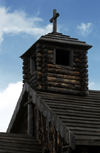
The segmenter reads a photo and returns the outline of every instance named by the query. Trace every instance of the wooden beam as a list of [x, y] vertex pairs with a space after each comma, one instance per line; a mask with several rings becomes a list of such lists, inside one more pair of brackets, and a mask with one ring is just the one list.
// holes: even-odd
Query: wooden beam
[[28, 135], [33, 136], [34, 127], [33, 126], [33, 122], [34, 118], [33, 120], [34, 116], [33, 113], [34, 115], [33, 110], [33, 105], [34, 104], [30, 103], [28, 105], [28, 125], [27, 134], [30, 134]]

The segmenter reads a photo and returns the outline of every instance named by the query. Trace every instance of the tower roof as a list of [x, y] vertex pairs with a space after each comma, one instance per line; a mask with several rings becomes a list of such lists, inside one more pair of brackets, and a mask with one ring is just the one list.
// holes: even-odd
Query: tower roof
[[50, 43], [58, 45], [67, 45], [69, 48], [70, 46], [76, 48], [83, 50], [81, 49], [86, 50], [87, 50], [91, 48], [92, 46], [88, 44], [85, 43], [87, 42], [81, 41], [75, 38], [71, 38], [71, 37], [67, 35], [63, 35], [62, 33], [55, 32], [57, 33], [51, 32], [53, 33], [49, 33], [45, 35], [40, 37], [23, 55], [19, 56], [22, 58], [25, 56], [29, 56], [35, 47], [36, 47], [36, 43], [41, 43], [39, 42], [43, 43], [41, 42], [45, 43], [43, 42]]

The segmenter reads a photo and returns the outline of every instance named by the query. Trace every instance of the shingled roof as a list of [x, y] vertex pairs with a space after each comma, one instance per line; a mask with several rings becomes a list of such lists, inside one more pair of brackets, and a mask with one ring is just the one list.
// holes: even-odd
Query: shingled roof
[[21, 108], [21, 104], [23, 96], [28, 92], [32, 97], [32, 102], [37, 105], [37, 106], [44, 116], [48, 118], [56, 128], [56, 130], [60, 132], [60, 134], [70, 146], [74, 149], [76, 144], [77, 145], [85, 145], [100, 146], [100, 92], [98, 91], [94, 91], [90, 90], [89, 92], [89, 96], [83, 96], [69, 95], [45, 92], [34, 91], [26, 82], [18, 102], [14, 113], [8, 128], [7, 132], [9, 132], [12, 130], [19, 112]]
[[27, 135], [23, 134], [19, 134], [5, 133], [0, 133], [0, 153], [34, 153], [32, 152], [37, 153], [42, 153], [42, 148], [40, 144], [38, 142], [34, 137], [31, 137]]
[[42, 42], [41, 43], [45, 41], [45, 43], [50, 43], [54, 44], [52, 43], [59, 45], [60, 43], [60, 47], [62, 43], [63, 46], [67, 44], [69, 46], [70, 48], [70, 46], [75, 48], [76, 47], [82, 49], [86, 49], [87, 50], [91, 48], [93, 46], [86, 44], [87, 43], [83, 41], [79, 41], [79, 40], [75, 38], [71, 38], [71, 37], [67, 35], [63, 35], [62, 33], [55, 32], [57, 33], [51, 32], [53, 33], [49, 33], [45, 35], [40, 37], [26, 52], [20, 57], [23, 58], [23, 56], [27, 56], [31, 54], [31, 51], [33, 54], [33, 50], [37, 47], [36, 46], [37, 41], [38, 43]]
[[74, 134], [75, 138], [76, 145], [90, 145], [94, 146], [96, 145], [100, 145], [100, 92], [98, 91], [94, 91], [90, 90], [89, 92], [89, 96], [84, 97], [80, 96], [74, 96], [76, 95], [70, 96], [72, 95], [56, 94], [44, 92], [37, 92], [37, 93], [41, 98], [48, 106], [59, 118], [66, 127]]

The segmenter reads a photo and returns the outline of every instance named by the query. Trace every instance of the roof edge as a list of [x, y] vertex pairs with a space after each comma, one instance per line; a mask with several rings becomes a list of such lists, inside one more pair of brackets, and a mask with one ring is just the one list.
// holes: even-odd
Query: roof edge
[[[65, 139], [66, 143], [68, 143], [73, 150], [75, 149], [75, 137], [72, 132], [68, 129], [56, 115], [39, 96], [27, 83], [25, 83], [20, 96], [18, 101], [14, 112], [11, 120], [8, 127], [7, 132], [8, 133], [10, 133], [14, 123], [16, 119], [21, 106], [22, 100], [25, 93], [26, 92], [27, 92], [31, 95], [29, 96], [32, 96], [32, 101], [39, 109], [41, 113], [43, 113], [44, 116], [48, 118], [49, 121], [51, 121], [52, 126], [56, 128], [56, 130], [60, 133], [61, 137]], [[54, 122], [55, 121], [57, 122]]]

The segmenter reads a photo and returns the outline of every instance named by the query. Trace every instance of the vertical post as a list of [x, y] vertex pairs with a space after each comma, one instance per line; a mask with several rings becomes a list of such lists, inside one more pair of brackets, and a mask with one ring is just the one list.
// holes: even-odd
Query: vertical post
[[[57, 32], [57, 19], [56, 17], [53, 21], [53, 32]], [[55, 8], [53, 11], [53, 17], [55, 17], [57, 12], [57, 10]]]
[[33, 136], [33, 130], [34, 132], [33, 128], [34, 130], [33, 123], [33, 104], [31, 103], [32, 104], [28, 104], [28, 126], [27, 133], [32, 136]]
[[57, 17], [59, 16], [59, 12], [58, 14], [56, 9], [54, 9], [53, 12], [53, 16], [50, 20], [51, 24], [53, 21], [53, 32], [56, 33], [57, 31]]

